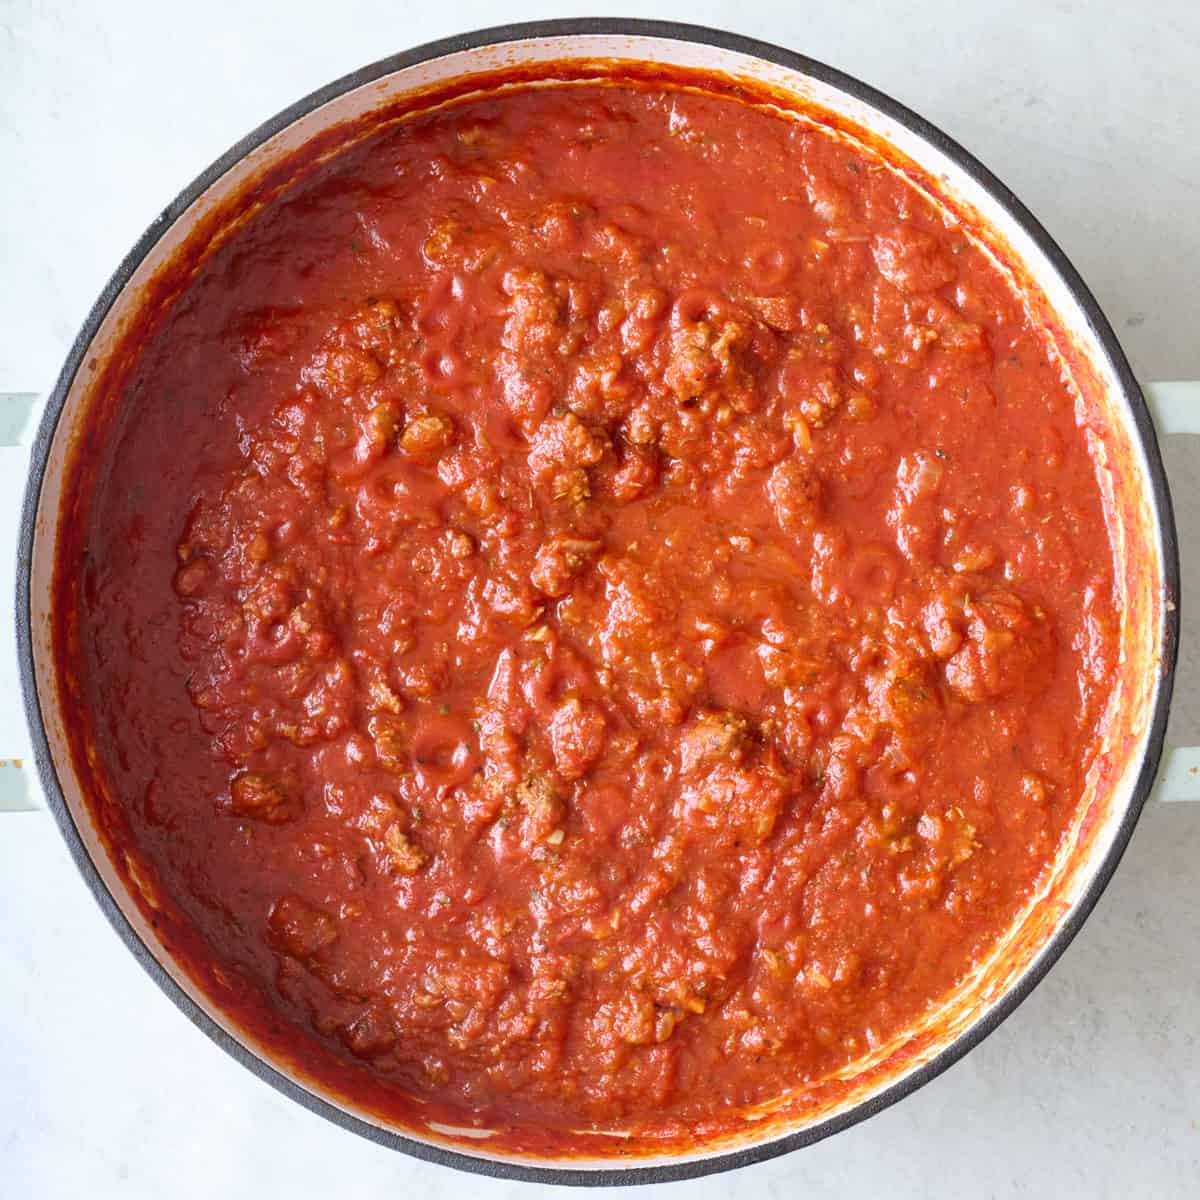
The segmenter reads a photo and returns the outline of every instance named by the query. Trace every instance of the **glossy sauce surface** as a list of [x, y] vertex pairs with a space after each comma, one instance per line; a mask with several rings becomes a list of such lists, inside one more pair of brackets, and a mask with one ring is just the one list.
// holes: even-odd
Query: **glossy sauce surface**
[[141, 851], [219, 962], [292, 1025], [298, 1056], [334, 1055], [447, 1118], [558, 1135], [590, 1127], [691, 1128], [822, 1078], [891, 1038], [957, 982], [1019, 909], [1073, 817], [1116, 655], [1112, 559], [1094, 470], [1069, 387], [1011, 286], [959, 228], [880, 162], [816, 127], [670, 88], [573, 87], [468, 102], [370, 139], [303, 180], [214, 255], [149, 348], [128, 393], [124, 433], [96, 500], [84, 577], [85, 688], [103, 761]]

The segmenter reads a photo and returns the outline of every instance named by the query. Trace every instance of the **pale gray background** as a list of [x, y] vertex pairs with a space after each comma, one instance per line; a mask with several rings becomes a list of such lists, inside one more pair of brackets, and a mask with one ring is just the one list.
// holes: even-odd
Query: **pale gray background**
[[[1194, 1], [1092, 4], [1018, 0], [992, 6], [962, 0], [692, 3], [605, 5], [599, 11], [691, 19], [770, 39], [851, 71], [914, 107], [979, 154], [1040, 216], [1094, 288], [1143, 378], [1200, 378], [1195, 299], [1200, 262], [1200, 10]], [[0, 0], [0, 391], [48, 388], [75, 330], [115, 263], [167, 200], [226, 146], [294, 98], [359, 65], [436, 36], [513, 19], [586, 14], [589, 6], [468, 2], [420, 4], [295, 0], [285, 4], [40, 3]], [[1200, 1194], [1200, 806], [1151, 806], [1114, 882], [1081, 936], [1020, 1013], [962, 1063], [899, 1107], [822, 1145], [750, 1171], [671, 1188], [679, 1198], [738, 1197], [1182, 1197]], [[46, 816], [0, 817], [0, 1197], [179, 1198], [351, 1195], [532, 1197], [538, 1188], [479, 1180], [414, 1163], [344, 1134], [275, 1094], [219, 1052], [164, 999], [107, 928]], [[1177, 441], [1167, 449], [1176, 493], [1200, 498], [1195, 442]], [[1200, 690], [1189, 683], [1174, 722], [1177, 736], [1195, 736]], [[1185, 504], [1184, 537], [1200, 523], [1200, 508]], [[1200, 681], [1190, 645], [1183, 678]]]

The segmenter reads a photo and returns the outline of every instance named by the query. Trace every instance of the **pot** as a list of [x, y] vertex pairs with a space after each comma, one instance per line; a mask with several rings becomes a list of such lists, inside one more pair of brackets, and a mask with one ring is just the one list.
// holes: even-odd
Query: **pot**
[[[470, 1171], [553, 1183], [598, 1185], [675, 1180], [742, 1166], [808, 1145], [879, 1111], [933, 1078], [996, 1028], [1042, 978], [1087, 918], [1121, 857], [1157, 773], [1171, 692], [1179, 627], [1179, 565], [1171, 504], [1149, 408], [1107, 321], [1069, 261], [1021, 203], [976, 160], [924, 120], [868, 86], [790, 51], [716, 31], [653, 21], [571, 20], [501, 27], [433, 43], [371, 65], [303, 99], [256, 130], [200, 175], [159, 217], [118, 268], [83, 325], [47, 404], [32, 450], [19, 542], [17, 620], [22, 687], [40, 786], [81, 871], [115, 930], [152, 977], [192, 1021], [248, 1068], [293, 1099], [347, 1129], [408, 1154]], [[186, 282], [187, 270], [232, 221], [270, 199], [301, 166], [358, 134], [454, 94], [541, 79], [586, 79], [631, 72], [698, 72], [793, 113], [815, 113], [848, 136], [882, 149], [897, 167], [965, 219], [981, 243], [1022, 283], [1046, 323], [1066, 367], [1098, 400], [1105, 418], [1102, 445], [1122, 590], [1124, 655], [1109, 734], [1072, 829], [1045, 883], [984, 963], [933, 1013], [806, 1100], [747, 1115], [741, 1127], [717, 1141], [665, 1155], [635, 1138], [612, 1137], [610, 1150], [567, 1161], [489, 1150], [487, 1130], [389, 1126], [283, 1056], [223, 1012], [211, 986], [171, 955], [156, 917], [156, 896], [133, 862], [113, 853], [104, 833], [104, 805], [68, 735], [73, 689], [61, 655], [64, 625], [55, 611], [53, 577], [60, 529], [78, 495], [78, 468], [105, 428], [99, 415], [120, 391], [112, 386], [136, 330], [174, 299]], [[1151, 390], [1163, 428], [1180, 431], [1190, 423], [1188, 384]], [[1188, 792], [1192, 751], [1179, 751], [1171, 761], [1171, 785], [1180, 796]], [[0, 774], [11, 808], [20, 803], [21, 780], [11, 769]]]

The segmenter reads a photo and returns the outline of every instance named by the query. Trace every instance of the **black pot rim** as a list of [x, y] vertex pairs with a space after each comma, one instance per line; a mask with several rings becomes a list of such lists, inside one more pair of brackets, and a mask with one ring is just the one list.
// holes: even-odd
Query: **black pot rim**
[[[427, 43], [368, 65], [308, 95], [259, 126], [213, 163], [172, 201], [140, 238], [106, 284], [75, 339], [48, 402], [34, 441], [20, 524], [16, 608], [21, 688], [37, 767], [46, 798], [76, 864], [108, 920], [135, 958], [186, 1017], [243, 1066], [305, 1108], [371, 1141], [420, 1159], [491, 1177], [560, 1185], [619, 1186], [679, 1181], [759, 1163], [812, 1144], [875, 1115], [934, 1079], [996, 1029], [1036, 987], [1082, 927], [1121, 859], [1155, 779], [1163, 745], [1178, 649], [1180, 576], [1174, 513], [1155, 432], [1144, 398], [1109, 322], [1072, 264], [1031, 212], [979, 161], [935, 126], [882, 92], [834, 68], [787, 49], [744, 36], [695, 25], [644, 19], [581, 18], [519, 23], [483, 29]], [[1161, 677], [1144, 756], [1136, 785], [1113, 842], [1091, 883], [1046, 943], [1036, 961], [994, 1007], [922, 1067], [849, 1110], [763, 1144], [678, 1163], [598, 1169], [529, 1165], [513, 1160], [476, 1157], [378, 1128], [293, 1082], [219, 1026], [161, 966], [133, 928], [105, 884], [70, 814], [52, 761], [35, 680], [32, 628], [32, 557], [38, 507], [52, 439], [73, 381], [104, 318], [138, 266], [185, 209], [233, 165], [281, 130], [336, 97], [413, 64], [493, 44], [572, 35], [641, 36], [702, 44], [748, 55], [800, 72], [862, 100], [937, 148], [998, 201], [1046, 257], [1084, 313], [1096, 344], [1102, 348], [1131, 408], [1135, 430], [1146, 457], [1148, 483], [1161, 534], [1164, 598]]]

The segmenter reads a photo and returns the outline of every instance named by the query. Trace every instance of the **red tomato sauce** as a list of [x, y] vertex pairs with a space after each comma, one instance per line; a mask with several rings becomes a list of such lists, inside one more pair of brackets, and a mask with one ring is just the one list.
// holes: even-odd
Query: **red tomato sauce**
[[673, 88], [574, 86], [470, 101], [379, 134], [311, 172], [215, 252], [147, 348], [127, 391], [120, 441], [96, 493], [83, 572], [83, 685], [101, 761], [140, 852], [226, 975], [247, 981], [303, 1056], [350, 1062], [404, 1113], [414, 1097], [447, 1119], [558, 1136], [595, 1128], [685, 1129], [826, 1078], [901, 1032], [960, 981], [1021, 909], [1075, 815], [1117, 652], [1112, 560], [1096, 473], [1063, 371], [1011, 283], [959, 225], [877, 158], [812, 125]]

